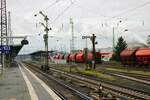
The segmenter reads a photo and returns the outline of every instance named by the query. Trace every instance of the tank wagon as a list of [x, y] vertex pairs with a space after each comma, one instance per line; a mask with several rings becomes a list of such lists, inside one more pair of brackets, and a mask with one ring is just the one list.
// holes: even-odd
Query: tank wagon
[[[86, 61], [85, 56], [84, 58], [84, 53], [83, 52], [80, 52], [76, 53], [67, 54], [55, 55], [54, 58], [57, 59], [59, 55], [59, 60], [60, 59], [64, 59], [67, 60], [65, 61], [69, 63], [70, 62], [81, 63], [85, 63]], [[87, 56], [87, 63], [91, 63], [93, 60], [93, 53], [91, 52], [89, 52]], [[101, 53], [100, 52], [96, 52], [96, 60], [95, 58], [96, 63], [101, 63]], [[61, 56], [63, 55], [63, 57]]]
[[67, 64], [70, 60], [69, 58], [70, 54], [66, 54], [65, 53], [64, 58], [66, 60]]
[[79, 63], [84, 63], [85, 62], [84, 59], [84, 54], [82, 53], [78, 53], [76, 56], [76, 62]]

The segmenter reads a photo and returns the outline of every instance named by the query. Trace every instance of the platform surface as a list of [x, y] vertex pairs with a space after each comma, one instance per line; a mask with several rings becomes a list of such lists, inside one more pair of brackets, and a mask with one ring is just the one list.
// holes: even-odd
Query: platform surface
[[44, 82], [37, 77], [30, 71], [21, 63], [21, 64], [18, 65], [18, 64], [13, 65], [11, 68], [5, 68], [5, 71], [4, 69], [3, 74], [0, 75], [0, 100], [61, 100], [51, 89], [51, 88], [47, 86]]

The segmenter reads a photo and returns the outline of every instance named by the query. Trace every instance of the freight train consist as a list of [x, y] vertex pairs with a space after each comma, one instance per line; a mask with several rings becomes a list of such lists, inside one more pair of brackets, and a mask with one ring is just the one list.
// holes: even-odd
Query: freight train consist
[[[92, 63], [93, 59], [93, 53], [91, 52], [90, 51], [87, 55], [87, 59], [86, 61], [85, 56], [83, 52], [78, 52], [78, 53], [64, 54], [60, 54], [54, 55], [54, 57], [52, 58], [59, 60], [66, 60], [67, 63], [72, 62], [79, 63], [83, 63], [87, 62], [88, 63]], [[101, 53], [100, 52], [96, 52], [96, 56], [95, 61], [97, 63], [101, 63]]]
[[140, 48], [136, 49], [127, 49], [123, 50], [120, 54], [122, 64], [125, 65], [143, 65], [147, 66], [150, 65], [150, 48]]

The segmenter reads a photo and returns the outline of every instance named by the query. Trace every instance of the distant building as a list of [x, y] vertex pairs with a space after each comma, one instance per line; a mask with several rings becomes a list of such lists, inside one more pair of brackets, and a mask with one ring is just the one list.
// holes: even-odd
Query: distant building
[[26, 61], [31, 60], [31, 56], [26, 54], [24, 55], [23, 53], [22, 55], [18, 55], [14, 58], [17, 60]]
[[[30, 55], [32, 60], [41, 61], [41, 60], [44, 61], [46, 53], [45, 51], [39, 50], [41, 51], [37, 51], [29, 54]], [[49, 57], [48, 55], [48, 59], [52, 58], [49, 56], [51, 56], [53, 52], [56, 52], [54, 51], [48, 51], [49, 55], [48, 53]]]
[[101, 59], [104, 61], [109, 61], [113, 54], [113, 52], [101, 52]]

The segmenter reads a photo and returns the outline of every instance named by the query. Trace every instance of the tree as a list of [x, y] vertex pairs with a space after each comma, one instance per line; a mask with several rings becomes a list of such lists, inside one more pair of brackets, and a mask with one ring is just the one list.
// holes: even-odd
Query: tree
[[148, 34], [147, 39], [146, 41], [148, 45], [150, 45], [150, 35], [149, 36]]
[[124, 40], [122, 36], [118, 38], [118, 40], [117, 44], [114, 48], [114, 54], [112, 56], [112, 60], [119, 61], [120, 61], [120, 54], [123, 50], [127, 48], [127, 44], [125, 40]]

